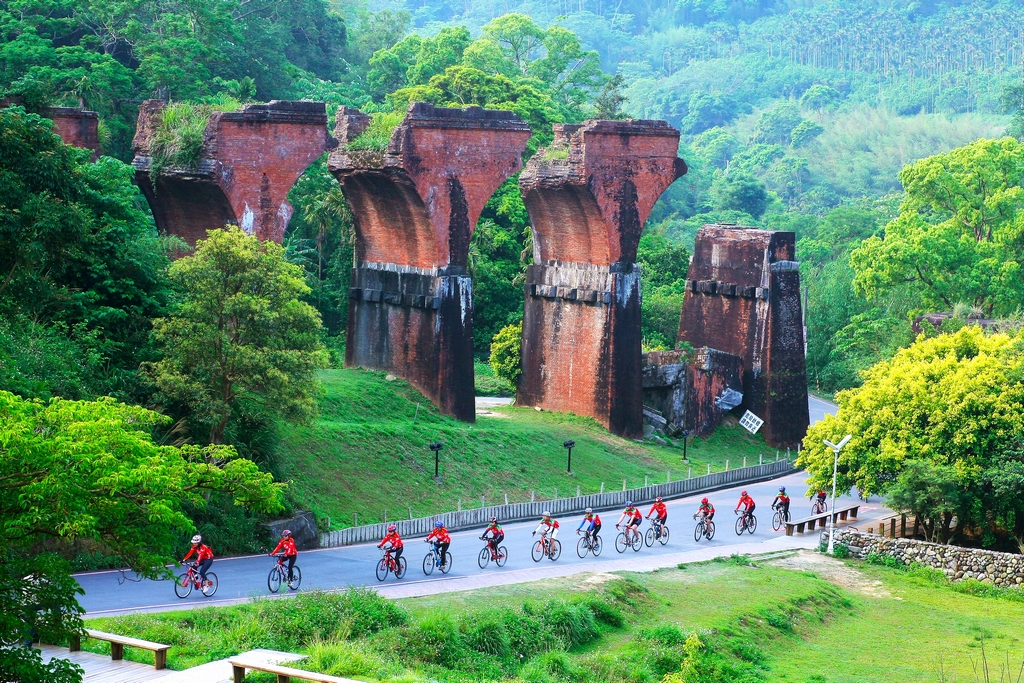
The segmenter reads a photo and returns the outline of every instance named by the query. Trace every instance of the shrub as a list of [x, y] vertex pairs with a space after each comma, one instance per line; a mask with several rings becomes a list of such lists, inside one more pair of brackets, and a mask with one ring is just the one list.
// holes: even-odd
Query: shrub
[[464, 644], [463, 639], [454, 619], [446, 614], [430, 614], [407, 632], [407, 652], [420, 661], [445, 667], [453, 667], [464, 655]]
[[597, 621], [612, 627], [620, 628], [625, 625], [625, 617], [621, 611], [609, 604], [604, 600], [595, 596], [589, 596], [581, 602], [590, 609]]
[[486, 610], [463, 618], [460, 624], [460, 630], [463, 634], [463, 639], [467, 647], [478, 652], [495, 656], [503, 660], [509, 660], [512, 650], [511, 640], [508, 630], [500, 612], [493, 610]]
[[606, 589], [606, 593], [620, 603], [631, 608], [637, 608], [647, 601], [649, 594], [649, 590], [640, 584], [630, 579], [620, 579], [608, 584]]
[[637, 633], [638, 637], [643, 640], [652, 641], [666, 646], [673, 647], [681, 645], [686, 641], [687, 636], [675, 624], [663, 624], [655, 627], [640, 629]]
[[523, 681], [530, 683], [553, 683], [561, 681], [573, 680], [575, 671], [574, 665], [568, 654], [563, 651], [558, 650], [545, 653], [527, 663], [520, 675]]
[[385, 151], [391, 139], [393, 132], [404, 118], [404, 112], [381, 112], [372, 114], [370, 123], [364, 132], [348, 143], [347, 148], [351, 150], [366, 150]]
[[491, 345], [490, 364], [496, 375], [515, 387], [522, 373], [521, 364], [521, 351], [522, 321], [517, 323], [505, 326], [494, 335]]
[[566, 648], [571, 648], [588, 642], [599, 636], [594, 613], [584, 604], [573, 604], [561, 599], [554, 599], [547, 602], [543, 607], [538, 616], [548, 627], [555, 636], [564, 643]]
[[553, 634], [548, 624], [542, 622], [534, 617], [524, 609], [524, 612], [514, 611], [508, 611], [504, 613], [502, 619], [509, 637], [511, 649], [514, 656], [519, 659], [526, 658], [550, 649], [553, 638]]
[[838, 559], [847, 559], [850, 555], [849, 546], [845, 544], [841, 543], [835, 543], [833, 549], [833, 556]]

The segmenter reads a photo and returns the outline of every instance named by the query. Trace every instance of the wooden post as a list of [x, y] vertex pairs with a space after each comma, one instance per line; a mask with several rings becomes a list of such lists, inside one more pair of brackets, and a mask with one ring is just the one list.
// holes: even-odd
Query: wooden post
[[69, 648], [69, 652], [76, 652], [81, 650], [81, 637], [78, 635], [74, 635], [70, 637]]
[[531, 492], [531, 496], [530, 501], [532, 504], [535, 500], [535, 493], [532, 489]]
[[626, 491], [626, 479], [623, 479], [623, 483], [622, 488], [623, 491]]
[[913, 534], [915, 538], [919, 535], [919, 521], [917, 517], [915, 515], [914, 521]]
[[504, 495], [505, 505], [509, 505], [508, 496], [506, 492]]
[[233, 671], [233, 679], [234, 683], [243, 683], [245, 676], [245, 668], [237, 665], [232, 665]]
[[896, 521], [895, 517], [890, 520], [890, 537], [894, 539], [896, 538]]
[[577, 487], [576, 496], [577, 498], [581, 496], [581, 489], [579, 485]]
[[290, 683], [290, 676], [282, 674], [277, 674], [276, 679], [277, 677], [277, 683]]
[[728, 472], [729, 470], [729, 462], [728, 458], [725, 462], [725, 471]]
[[158, 671], [166, 668], [166, 664], [167, 650], [156, 650], [155, 653], [155, 667]]
[[605, 485], [604, 482], [601, 482], [600, 489], [600, 493], [603, 494], [604, 492]]
[[901, 537], [906, 538], [907, 534], [907, 518], [905, 514], [901, 516]]
[[123, 644], [119, 643], [112, 642], [110, 643], [111, 651], [111, 660], [123, 660]]

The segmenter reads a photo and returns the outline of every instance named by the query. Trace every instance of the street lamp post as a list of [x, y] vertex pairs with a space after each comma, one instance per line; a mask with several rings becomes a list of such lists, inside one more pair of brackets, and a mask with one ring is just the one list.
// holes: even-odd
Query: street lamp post
[[567, 440], [562, 443], [563, 447], [567, 449], [568, 453], [567, 468], [567, 472], [572, 475], [571, 464], [571, 458], [572, 450], [576, 443], [572, 440]]
[[825, 439], [824, 444], [833, 450], [834, 456], [833, 483], [832, 498], [832, 513], [829, 518], [829, 542], [827, 551], [830, 555], [834, 554], [834, 536], [835, 514], [837, 479], [838, 460], [840, 449], [849, 442], [853, 435], [847, 434], [837, 445]]
[[435, 479], [439, 478], [439, 453], [444, 446], [442, 442], [435, 442], [429, 444], [429, 449], [434, 452], [435, 458]]

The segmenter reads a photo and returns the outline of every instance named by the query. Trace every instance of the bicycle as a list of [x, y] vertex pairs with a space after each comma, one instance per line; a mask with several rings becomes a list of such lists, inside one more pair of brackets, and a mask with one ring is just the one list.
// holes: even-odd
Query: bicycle
[[194, 588], [199, 590], [206, 597], [211, 597], [216, 593], [219, 583], [216, 573], [207, 572], [206, 577], [206, 581], [201, 586], [197, 563], [191, 563], [188, 567], [187, 571], [178, 576], [175, 585], [175, 594], [180, 598], [185, 598], [189, 596]]
[[784, 525], [790, 522], [790, 513], [781, 506], [778, 507], [772, 506], [775, 511], [772, 522], [773, 530], [777, 531]]
[[588, 552], [592, 552], [595, 557], [600, 555], [603, 548], [602, 541], [599, 534], [593, 534], [589, 531], [583, 532], [577, 529], [577, 533], [582, 535], [577, 544], [577, 556], [582, 559], [585, 558]]
[[697, 525], [695, 526], [694, 535], [695, 542], [699, 542], [702, 537], [712, 540], [715, 534], [715, 525], [713, 521], [709, 519], [704, 515], [694, 515], [694, 519], [698, 519]]
[[669, 529], [667, 525], [663, 525], [652, 519], [651, 524], [645, 535], [645, 542], [647, 547], [651, 547], [656, 539], [663, 545], [667, 545], [669, 538]]
[[741, 536], [744, 531], [753, 534], [756, 528], [757, 523], [756, 518], [753, 514], [744, 511], [741, 515], [739, 511], [734, 511], [739, 515], [740, 515], [736, 522], [735, 529], [737, 535]]
[[[483, 570], [491, 560], [499, 567], [504, 567], [508, 557], [507, 548], [503, 545], [499, 545], [495, 551], [489, 543], [480, 551], [478, 558], [478, 565]], [[487, 540], [483, 537], [480, 537], [480, 540]]]
[[301, 583], [301, 571], [297, 565], [293, 566], [292, 571], [292, 579], [288, 581], [288, 571], [285, 565], [286, 556], [282, 555], [274, 555], [277, 561], [270, 571], [268, 577], [268, 588], [271, 593], [277, 593], [282, 584], [286, 584], [290, 590], [298, 590]]
[[828, 506], [826, 501], [816, 498], [812, 504], [811, 509], [811, 516], [822, 514], [828, 511]]
[[626, 531], [622, 531], [616, 536], [615, 545], [616, 550], [620, 553], [624, 553], [627, 547], [631, 547], [636, 553], [643, 547], [644, 541], [638, 529], [632, 525], [628, 525]]
[[387, 577], [388, 573], [393, 573], [397, 579], [401, 579], [405, 576], [407, 569], [407, 563], [405, 557], [400, 557], [396, 560], [389, 549], [381, 549], [381, 559], [378, 563], [376, 569], [376, 576], [379, 581], [384, 581]]
[[422, 565], [423, 573], [429, 576], [433, 571], [435, 567], [439, 568], [442, 574], [446, 574], [450, 571], [452, 564], [452, 555], [450, 551], [446, 553], [445, 564], [441, 563], [440, 545], [435, 543], [425, 556]]
[[546, 556], [552, 561], [556, 561], [560, 555], [561, 549], [560, 541], [556, 539], [549, 539], [546, 534], [533, 545], [531, 553], [532, 559], [536, 562], [540, 562], [541, 559]]

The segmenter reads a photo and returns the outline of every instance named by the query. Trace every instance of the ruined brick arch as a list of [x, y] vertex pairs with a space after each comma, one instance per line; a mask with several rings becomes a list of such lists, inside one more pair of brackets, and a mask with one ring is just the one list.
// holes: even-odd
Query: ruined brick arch
[[337, 144], [327, 131], [326, 109], [324, 103], [275, 101], [265, 104], [251, 104], [236, 112], [217, 112], [211, 115], [206, 127], [201, 158], [194, 166], [162, 168], [153, 178], [155, 167], [150, 148], [164, 105], [161, 100], [148, 100], [140, 108], [137, 132], [134, 142], [136, 179], [152, 210], [159, 230], [163, 233], [174, 235], [193, 245], [210, 230], [232, 223], [261, 238], [281, 243], [293, 211], [286, 195], [302, 173], [317, 159]]
[[469, 243], [483, 207], [501, 183], [522, 168], [521, 155], [531, 134], [529, 127], [513, 113], [476, 108], [452, 109], [413, 102], [384, 151], [347, 149], [369, 124], [369, 116], [345, 107], [338, 109], [335, 134], [341, 143], [327, 161], [352, 209], [356, 238], [356, 264], [353, 270], [346, 345], [346, 365], [385, 370], [410, 381], [446, 413], [467, 421], [475, 420], [472, 325], [473, 310], [472, 287], [467, 268]]

